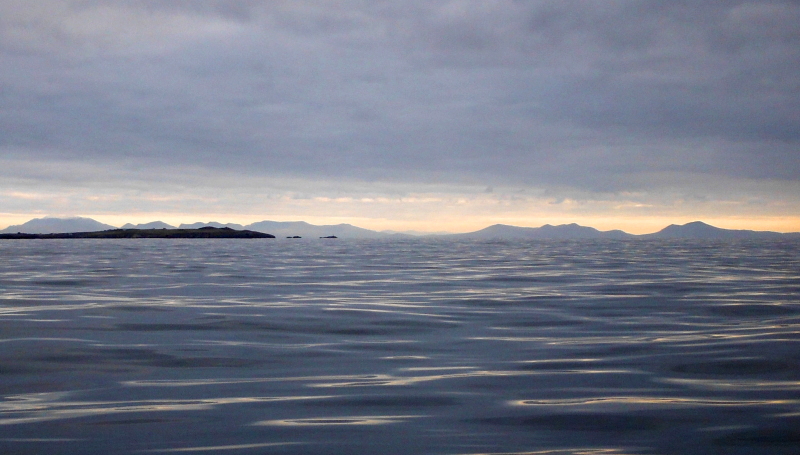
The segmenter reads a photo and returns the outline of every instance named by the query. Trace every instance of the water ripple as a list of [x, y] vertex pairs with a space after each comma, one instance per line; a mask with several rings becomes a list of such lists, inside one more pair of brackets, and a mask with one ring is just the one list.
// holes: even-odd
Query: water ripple
[[596, 241], [447, 241], [432, 239], [314, 242], [140, 239], [0, 242], [0, 449], [0, 453], [244, 453], [617, 454], [796, 453], [800, 421], [800, 242]]

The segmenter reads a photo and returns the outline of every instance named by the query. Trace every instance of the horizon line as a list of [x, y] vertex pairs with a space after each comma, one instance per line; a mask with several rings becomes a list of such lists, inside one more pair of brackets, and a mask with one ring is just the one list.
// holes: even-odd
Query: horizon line
[[618, 231], [628, 235], [640, 236], [657, 233], [671, 226], [683, 226], [694, 223], [700, 223], [718, 229], [733, 231], [745, 231], [787, 234], [800, 234], [800, 230], [785, 230], [721, 227], [716, 224], [698, 219], [682, 223], [678, 222], [669, 223], [654, 231], [638, 233], [632, 233], [620, 228], [602, 229], [573, 221], [554, 224], [549, 222], [536, 226], [513, 224], [506, 222], [499, 222], [483, 225], [483, 227], [467, 231], [437, 230], [403, 229], [378, 229], [362, 227], [356, 224], [343, 222], [318, 224], [299, 219], [285, 220], [263, 219], [249, 223], [243, 222], [198, 221], [177, 223], [158, 220], [137, 223], [127, 222], [119, 226], [98, 220], [94, 217], [77, 215], [65, 216], [58, 216], [47, 215], [32, 218], [22, 223], [10, 224], [0, 228], [0, 230], [5, 230], [13, 226], [20, 226], [32, 221], [49, 219], [58, 220], [75, 220], [80, 219], [89, 220], [109, 226], [115, 229], [122, 229], [126, 224], [139, 225], [160, 222], [177, 228], [182, 225], [201, 224], [237, 225], [245, 229], [254, 224], [264, 222], [287, 223], [306, 223], [312, 226], [349, 226], [374, 232], [390, 234], [394, 233], [415, 236], [455, 235], [470, 234], [495, 226], [505, 226], [526, 229], [537, 229], [549, 226], [555, 227], [575, 225], [581, 227], [591, 228], [603, 233]]

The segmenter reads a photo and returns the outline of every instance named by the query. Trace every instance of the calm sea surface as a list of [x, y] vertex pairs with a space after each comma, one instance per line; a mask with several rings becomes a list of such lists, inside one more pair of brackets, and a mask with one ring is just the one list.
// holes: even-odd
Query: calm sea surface
[[800, 242], [596, 241], [502, 242], [411, 240], [376, 241], [324, 240], [123, 240], [0, 240], [0, 454], [286, 453], [319, 454], [480, 454], [513, 453], [598, 454], [800, 454]]

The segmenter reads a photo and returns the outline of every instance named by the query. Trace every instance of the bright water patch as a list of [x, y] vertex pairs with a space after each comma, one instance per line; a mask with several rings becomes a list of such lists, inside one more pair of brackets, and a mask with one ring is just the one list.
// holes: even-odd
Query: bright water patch
[[500, 453], [615, 454], [796, 453], [800, 440], [800, 246], [794, 242], [599, 241], [495, 242], [416, 240], [377, 241], [185, 240], [118, 240], [0, 241], [0, 452], [12, 454], [271, 453], [380, 453], [483, 454]]

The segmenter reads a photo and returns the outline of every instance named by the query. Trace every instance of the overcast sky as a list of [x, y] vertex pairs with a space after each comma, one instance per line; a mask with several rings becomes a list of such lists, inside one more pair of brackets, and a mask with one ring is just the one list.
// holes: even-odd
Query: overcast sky
[[800, 1], [571, 1], [525, 1], [349, 0], [333, 1], [141, 0], [97, 1], [3, 0], [0, 4], [0, 228], [42, 216], [87, 216], [116, 225], [160, 219], [174, 223], [207, 220], [245, 223], [260, 220], [305, 220], [316, 224], [346, 222], [368, 228], [467, 231], [498, 222], [530, 226], [568, 222], [649, 233], [671, 223], [701, 219], [722, 227], [800, 231]]

